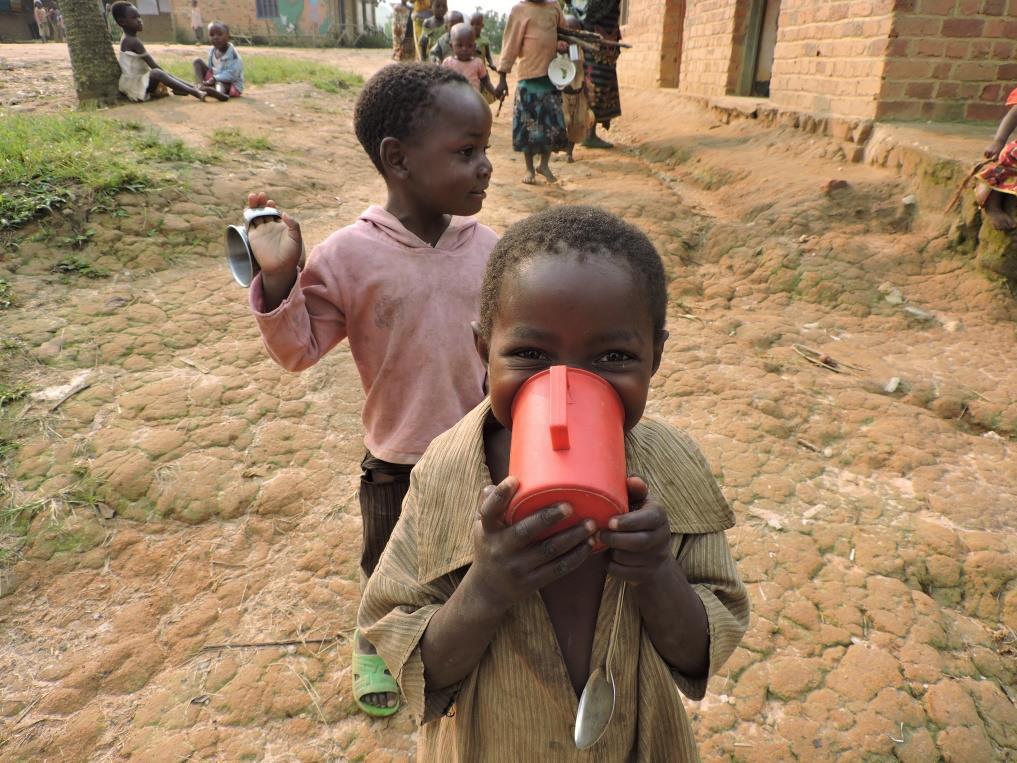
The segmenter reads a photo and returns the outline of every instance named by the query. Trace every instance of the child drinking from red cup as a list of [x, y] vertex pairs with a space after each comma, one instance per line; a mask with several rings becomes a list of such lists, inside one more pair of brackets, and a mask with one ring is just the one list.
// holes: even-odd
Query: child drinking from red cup
[[[362, 416], [366, 432], [359, 499], [364, 529], [361, 569], [370, 578], [398, 517], [414, 466], [432, 438], [449, 428], [484, 397], [485, 370], [473, 347], [469, 323], [478, 312], [480, 288], [487, 259], [498, 236], [470, 216], [481, 210], [493, 169], [486, 154], [493, 119], [488, 105], [460, 74], [431, 64], [410, 63], [385, 66], [365, 84], [353, 114], [355, 134], [386, 183], [388, 196], [384, 206], [371, 206], [352, 224], [332, 234], [312, 251], [301, 269], [302, 238], [299, 226], [288, 214], [252, 221], [248, 236], [261, 273], [251, 282], [250, 303], [270, 356], [292, 372], [307, 369], [347, 337], [366, 395]], [[353, 656], [354, 699], [369, 716], [388, 716], [397, 710], [398, 687], [369, 642], [357, 636]], [[276, 205], [264, 192], [248, 196], [249, 209]]]
[[[479, 321], [474, 327], [477, 348], [488, 369], [490, 395], [457, 425], [434, 440], [414, 470], [400, 520], [364, 595], [357, 620], [400, 683], [406, 701], [419, 722], [418, 758], [439, 761], [510, 760], [590, 761], [572, 742], [578, 697], [595, 665], [604, 665], [616, 602], [621, 602], [613, 669], [617, 712], [597, 745], [596, 760], [697, 760], [693, 732], [675, 687], [694, 700], [704, 696], [708, 679], [732, 653], [748, 626], [748, 599], [723, 534], [735, 520], [697, 446], [683, 431], [643, 417], [650, 381], [659, 366], [665, 341], [666, 279], [659, 255], [644, 234], [610, 214], [590, 207], [554, 207], [513, 225], [494, 248], [484, 280]], [[570, 505], [552, 504], [510, 526], [505, 517], [520, 481], [508, 473], [513, 421], [512, 407], [518, 391], [533, 376], [557, 364], [592, 372], [610, 384], [622, 403], [629, 512], [613, 517], [602, 531], [588, 519], [539, 541], [546, 530], [572, 514]], [[598, 540], [607, 552], [593, 553]]]

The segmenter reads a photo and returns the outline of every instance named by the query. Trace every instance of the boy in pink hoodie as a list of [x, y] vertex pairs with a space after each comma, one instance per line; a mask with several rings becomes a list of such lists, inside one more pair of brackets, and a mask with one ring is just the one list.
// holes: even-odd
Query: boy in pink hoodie
[[[486, 155], [492, 120], [489, 106], [459, 73], [426, 63], [388, 65], [369, 80], [358, 99], [353, 120], [357, 137], [386, 182], [388, 198], [384, 206], [370, 206], [356, 222], [333, 233], [313, 250], [303, 271], [299, 266], [303, 245], [299, 225], [285, 212], [280, 220], [256, 221], [250, 232], [251, 248], [262, 270], [250, 288], [250, 303], [270, 355], [284, 368], [297, 372], [314, 364], [346, 337], [367, 395], [362, 416], [366, 432], [360, 495], [365, 540], [361, 564], [365, 580], [371, 575], [399, 515], [402, 500], [409, 487], [409, 472], [433, 438], [453, 425], [485, 397], [485, 371], [475, 351], [470, 323], [479, 315], [480, 285], [498, 235], [469, 216], [480, 211], [493, 169]], [[398, 709], [398, 687], [372, 646], [358, 636], [353, 650], [354, 696], [363, 711], [372, 716], [389, 716]], [[249, 195], [249, 207], [276, 206], [264, 192]]]

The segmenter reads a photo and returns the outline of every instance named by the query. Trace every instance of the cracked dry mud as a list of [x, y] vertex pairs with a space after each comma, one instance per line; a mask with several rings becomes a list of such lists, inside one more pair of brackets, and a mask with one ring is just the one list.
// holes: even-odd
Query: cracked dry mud
[[[942, 220], [900, 207], [908, 184], [885, 171], [845, 163], [832, 141], [740, 123], [722, 126], [665, 93], [630, 91], [614, 152], [577, 151], [576, 165], [557, 164], [560, 186], [522, 187], [522, 162], [511, 153], [507, 117], [495, 121], [494, 183], [481, 219], [498, 230], [551, 202], [600, 204], [643, 228], [661, 249], [671, 276], [670, 338], [648, 411], [687, 429], [701, 443], [739, 520], [729, 537], [754, 605], [749, 633], [700, 703], [687, 703], [706, 760], [1003, 761], [1017, 756], [1017, 339], [1014, 297], [948, 248]], [[107, 112], [108, 117], [143, 119], [201, 148], [203, 125], [236, 126], [269, 137], [277, 150], [191, 168], [188, 193], [169, 190], [121, 198], [127, 217], [94, 219], [99, 232], [83, 254], [116, 273], [111, 279], [63, 285], [47, 274], [46, 251], [30, 241], [0, 262], [0, 274], [27, 300], [0, 315], [0, 333], [21, 341], [32, 388], [49, 389], [88, 375], [89, 386], [57, 407], [37, 399], [22, 414], [28, 431], [6, 466], [17, 501], [47, 500], [4, 583], [15, 588], [0, 601], [0, 760], [411, 760], [416, 739], [406, 713], [378, 723], [357, 713], [350, 692], [349, 639], [358, 600], [359, 519], [355, 493], [361, 442], [359, 380], [345, 344], [303, 375], [288, 374], [267, 359], [241, 290], [231, 284], [220, 254], [221, 225], [237, 217], [246, 190], [264, 188], [300, 219], [312, 243], [383, 197], [383, 185], [351, 135], [352, 95], [326, 95], [301, 84], [289, 100], [278, 85], [253, 89], [249, 97], [219, 106], [174, 99]], [[27, 72], [41, 65], [67, 83], [62, 46], [6, 46], [0, 56]], [[272, 52], [334, 61], [367, 74], [384, 62], [381, 52]], [[71, 91], [58, 90], [48, 103], [26, 100], [18, 110], [64, 108]], [[841, 374], [807, 361], [805, 347], [834, 359]], [[211, 646], [306, 640], [306, 644], [270, 648]], [[154, 46], [159, 57], [194, 55], [191, 48]], [[818, 188], [831, 177], [850, 184], [826, 196]]]

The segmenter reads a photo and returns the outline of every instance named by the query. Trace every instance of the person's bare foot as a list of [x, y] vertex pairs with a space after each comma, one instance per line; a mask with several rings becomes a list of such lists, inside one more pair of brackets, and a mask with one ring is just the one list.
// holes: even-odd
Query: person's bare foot
[[521, 182], [528, 185], [535, 185], [535, 173], [531, 171], [524, 175]]
[[613, 144], [601, 138], [597, 135], [593, 134], [583, 141], [583, 146], [588, 148], [597, 149], [610, 149], [614, 147]]
[[[200, 89], [205, 95], [210, 96], [221, 102], [228, 101], [230, 97], [226, 94], [221, 92], [213, 86], [205, 84]], [[205, 101], [205, 98], [201, 99]]]
[[572, 152], [571, 151], [567, 153], [566, 162], [570, 164], [575, 162]]
[[556, 183], [557, 179], [548, 166], [544, 165], [536, 169], [547, 181], [550, 184]]

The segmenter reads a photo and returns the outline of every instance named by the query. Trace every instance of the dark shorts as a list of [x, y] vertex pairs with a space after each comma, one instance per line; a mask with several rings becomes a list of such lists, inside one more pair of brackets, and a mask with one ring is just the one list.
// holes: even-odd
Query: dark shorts
[[391, 463], [376, 458], [368, 451], [361, 463], [362, 470], [359, 494], [363, 526], [363, 546], [361, 567], [366, 577], [370, 577], [376, 566], [400, 515], [402, 502], [408, 490], [412, 465]]

